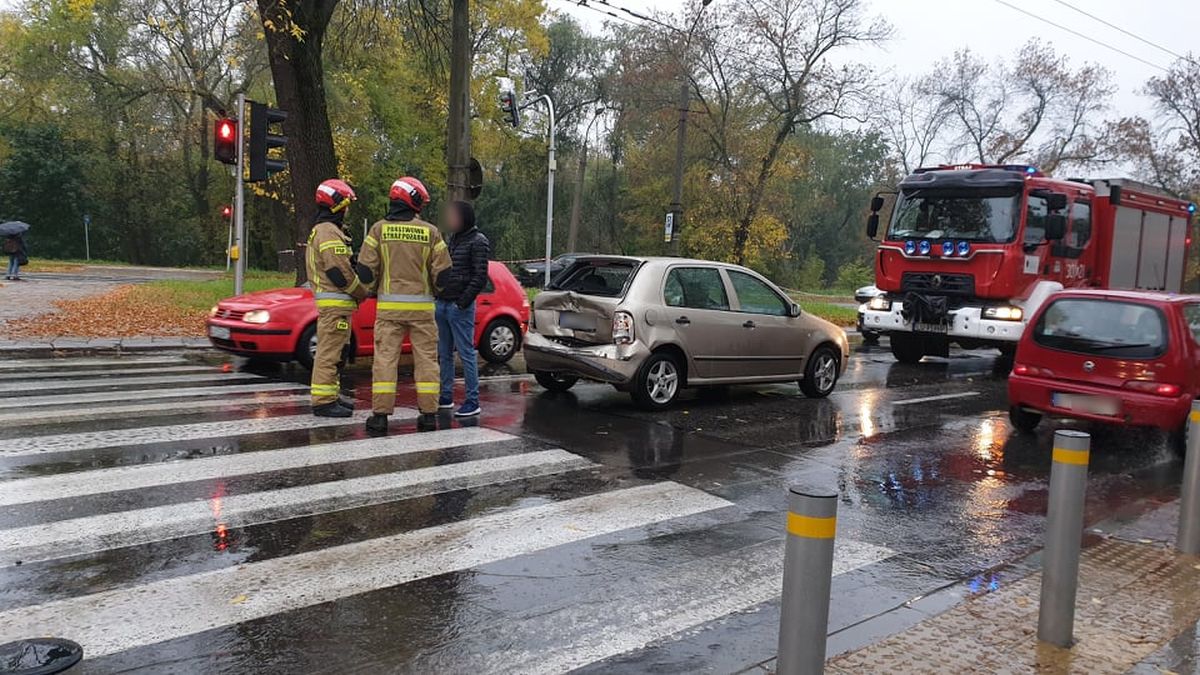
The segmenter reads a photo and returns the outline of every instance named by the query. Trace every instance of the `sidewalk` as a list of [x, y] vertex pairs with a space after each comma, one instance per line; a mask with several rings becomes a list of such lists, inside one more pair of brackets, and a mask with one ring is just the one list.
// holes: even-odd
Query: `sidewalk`
[[[1069, 650], [1043, 644], [1036, 639], [1041, 573], [1035, 572], [994, 590], [975, 595], [949, 609], [868, 646], [829, 659], [825, 672], [835, 675], [870, 673], [987, 673], [1135, 673], [1141, 675], [1196, 672], [1200, 611], [1200, 558], [1180, 555], [1172, 549], [1179, 502], [1172, 502], [1100, 537], [1088, 534], [1089, 544], [1082, 552], [1074, 632], [1077, 641]], [[774, 671], [773, 661], [762, 665], [765, 671]]]

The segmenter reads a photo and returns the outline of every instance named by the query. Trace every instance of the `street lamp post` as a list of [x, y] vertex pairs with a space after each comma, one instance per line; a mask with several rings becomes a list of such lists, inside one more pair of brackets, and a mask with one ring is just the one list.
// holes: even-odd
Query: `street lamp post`
[[554, 104], [548, 95], [539, 95], [535, 92], [528, 92], [526, 97], [537, 97], [524, 107], [543, 100], [548, 108], [549, 122], [548, 182], [546, 221], [544, 286], [549, 287], [551, 279], [552, 242], [553, 236], [553, 209], [556, 166], [556, 125]]

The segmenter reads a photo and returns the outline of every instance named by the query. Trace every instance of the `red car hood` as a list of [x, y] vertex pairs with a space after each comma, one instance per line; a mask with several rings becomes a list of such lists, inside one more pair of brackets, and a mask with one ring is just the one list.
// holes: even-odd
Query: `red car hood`
[[217, 305], [223, 309], [246, 311], [256, 309], [270, 309], [298, 303], [313, 304], [312, 289], [297, 287], [289, 287], [255, 292], [222, 300]]

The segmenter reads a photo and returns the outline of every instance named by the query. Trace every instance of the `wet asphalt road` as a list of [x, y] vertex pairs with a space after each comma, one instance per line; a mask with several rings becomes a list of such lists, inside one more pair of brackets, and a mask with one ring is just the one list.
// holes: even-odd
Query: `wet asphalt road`
[[[774, 656], [786, 487], [792, 485], [835, 489], [841, 494], [830, 651], [857, 646], [936, 609], [909, 602], [927, 596], [950, 600], [1024, 573], [1018, 561], [1041, 545], [1053, 424], [1028, 437], [1011, 433], [1005, 412], [1003, 366], [988, 352], [964, 352], [912, 366], [895, 365], [886, 350], [859, 348], [833, 397], [805, 400], [794, 386], [735, 387], [727, 391], [692, 393], [667, 414], [643, 413], [610, 387], [583, 383], [567, 394], [549, 394], [512, 367], [486, 370], [482, 421], [469, 427], [448, 420], [438, 433], [415, 434], [411, 393], [403, 396], [388, 439], [370, 439], [357, 421], [335, 425], [308, 416], [302, 371], [269, 366], [247, 370], [224, 356], [166, 355], [0, 363], [0, 640], [53, 633], [82, 642], [89, 656], [78, 672], [284, 673], [485, 672], [737, 672]], [[1129, 519], [1175, 496], [1180, 467], [1156, 432], [1095, 428], [1087, 516], [1089, 524]], [[363, 402], [369, 397], [369, 369], [359, 363], [342, 380]]]

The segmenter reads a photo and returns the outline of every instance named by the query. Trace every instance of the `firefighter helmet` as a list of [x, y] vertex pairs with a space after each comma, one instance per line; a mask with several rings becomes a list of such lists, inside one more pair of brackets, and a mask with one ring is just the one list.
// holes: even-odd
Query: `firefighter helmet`
[[329, 179], [324, 181], [316, 189], [316, 200], [317, 204], [328, 208], [332, 213], [336, 213], [348, 207], [351, 202], [357, 199], [352, 188], [345, 182], [339, 179]]
[[390, 190], [389, 197], [391, 201], [400, 201], [406, 204], [415, 212], [420, 213], [430, 200], [429, 194], [422, 182], [413, 177], [402, 177], [394, 182]]

